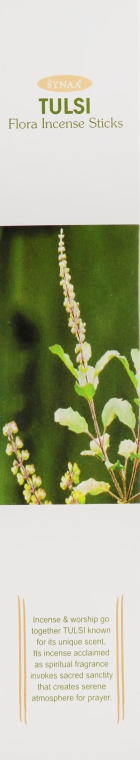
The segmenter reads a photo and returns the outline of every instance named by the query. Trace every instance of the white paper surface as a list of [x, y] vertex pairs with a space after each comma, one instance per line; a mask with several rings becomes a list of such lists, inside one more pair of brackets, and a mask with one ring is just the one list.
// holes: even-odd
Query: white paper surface
[[[1, 710], [1, 744], [3, 760], [21, 760], [41, 757], [45, 760], [48, 753], [51, 760], [58, 757], [78, 760], [86, 756], [98, 760], [102, 757], [117, 760], [117, 756], [131, 760], [133, 752], [138, 760], [140, 743], [139, 728], [139, 710], [140, 696], [139, 679], [140, 675], [139, 662], [139, 639], [140, 631], [139, 606], [139, 505], [116, 505], [94, 505], [78, 506], [74, 509], [66, 506], [49, 506], [44, 513], [44, 507], [1, 507], [0, 569], [1, 573], [1, 628], [0, 636], [1, 656], [1, 684], [0, 688]], [[113, 674], [112, 682], [107, 682], [106, 693], [111, 695], [111, 701], [100, 704], [96, 702], [53, 704], [37, 704], [31, 700], [32, 695], [37, 693], [37, 686], [30, 678], [30, 673], [35, 671], [32, 654], [34, 637], [31, 633], [33, 615], [46, 617], [55, 616], [109, 616], [112, 632], [110, 638], [110, 667]], [[26, 603], [27, 629], [27, 725], [19, 721], [18, 708], [18, 652], [17, 595], [24, 598]], [[125, 665], [125, 718], [117, 723], [115, 623], [116, 598], [120, 597], [124, 593], [125, 623], [124, 649]]]
[[[138, 184], [138, 143], [139, 135], [138, 112], [138, 73], [139, 69], [138, 46], [138, 1], [118, 0], [117, 4], [108, 0], [100, 0], [91, 2], [53, 3], [26, 1], [19, 4], [17, 0], [5, 3], [1, 0], [1, 68], [2, 72], [1, 93], [1, 180], [0, 225], [43, 224], [64, 224], [137, 224], [139, 211]], [[37, 83], [41, 78], [57, 74], [72, 74], [89, 78], [94, 83], [90, 89], [75, 93], [91, 100], [91, 115], [84, 114], [85, 128], [41, 128], [41, 105], [37, 99], [51, 95], [39, 88]], [[124, 128], [89, 128], [89, 117], [106, 120], [122, 120]], [[38, 129], [8, 127], [10, 117], [20, 122], [37, 121]], [[68, 102], [73, 103], [73, 92]]]
[[[117, 760], [138, 760], [140, 748], [139, 715], [140, 695], [139, 640], [140, 633], [139, 586], [139, 505], [104, 505], [69, 506], [6, 506], [0, 508], [0, 558], [1, 580], [0, 603], [1, 613], [0, 644], [1, 760], [56, 760]], [[1, 133], [0, 158], [0, 226], [106, 224], [139, 224], [138, 83], [138, 3], [131, 0], [96, 0], [92, 2], [50, 3], [29, 0], [24, 2], [1, 0], [1, 73], [0, 123]], [[98, 615], [109, 615], [111, 622], [110, 666], [113, 673], [110, 703], [56, 704], [36, 704], [32, 702], [33, 686], [29, 675], [33, 664], [31, 628], [33, 615], [74, 616], [94, 615], [95, 608]], [[68, 95], [71, 110], [74, 97], [90, 98], [91, 112], [76, 118], [84, 120], [84, 128], [42, 127], [41, 105], [39, 99], [51, 95], [38, 87], [37, 83], [41, 78], [58, 74], [74, 75], [91, 79], [93, 84], [86, 90]], [[19, 719], [18, 696], [19, 667], [17, 601], [18, 597], [25, 600], [27, 621], [27, 725]], [[116, 670], [116, 634], [115, 625], [116, 601], [124, 595], [125, 712], [124, 720], [117, 721]], [[90, 116], [96, 120], [122, 120], [123, 128], [89, 127]], [[18, 123], [37, 122], [37, 128], [9, 126], [9, 119], [18, 119]], [[62, 110], [60, 116], [51, 116], [52, 120], [66, 119]], [[65, 95], [51, 93], [56, 99]], [[48, 113], [44, 120], [51, 119]]]

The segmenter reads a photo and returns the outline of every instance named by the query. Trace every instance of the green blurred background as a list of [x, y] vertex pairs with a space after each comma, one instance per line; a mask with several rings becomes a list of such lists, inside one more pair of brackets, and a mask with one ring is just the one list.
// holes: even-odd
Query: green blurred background
[[[24, 444], [30, 451], [30, 461], [34, 463], [37, 474], [41, 476], [48, 498], [55, 503], [63, 503], [65, 497], [59, 486], [61, 476], [66, 471], [68, 461], [77, 462], [82, 470], [82, 480], [92, 476], [98, 479], [108, 479], [102, 464], [94, 459], [81, 457], [79, 452], [88, 447], [87, 435], [76, 435], [54, 422], [54, 413], [57, 408], [71, 406], [85, 416], [92, 430], [89, 408], [84, 399], [78, 397], [74, 390], [74, 379], [59, 359], [49, 352], [48, 347], [59, 342], [74, 361], [75, 340], [68, 327], [67, 315], [63, 306], [63, 295], [59, 283], [59, 273], [57, 249], [59, 228], [55, 227], [14, 227], [1, 229], [0, 252], [0, 339], [1, 343], [0, 402], [0, 504], [23, 504], [24, 500], [21, 489], [10, 471], [13, 462], [5, 453], [6, 440], [2, 434], [2, 426], [13, 419], [17, 421]], [[107, 349], [116, 349], [130, 360], [130, 349], [138, 346], [138, 226], [69, 226], [64, 228], [67, 255], [77, 299], [80, 303], [82, 319], [87, 322], [86, 340], [92, 344], [92, 364], [94, 364]], [[102, 408], [110, 397], [115, 396], [126, 398], [132, 403], [135, 394], [129, 378], [121, 364], [115, 359], [103, 370], [96, 396], [97, 415], [100, 422]], [[110, 428], [114, 441], [109, 452], [110, 461], [115, 461], [120, 438], [131, 438], [130, 430], [115, 420]], [[112, 501], [108, 495], [95, 498], [89, 497], [88, 502], [107, 502]]]

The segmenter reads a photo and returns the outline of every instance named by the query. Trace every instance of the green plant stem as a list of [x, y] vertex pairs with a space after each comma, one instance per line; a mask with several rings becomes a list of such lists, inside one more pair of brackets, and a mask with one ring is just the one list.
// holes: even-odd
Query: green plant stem
[[132, 496], [129, 500], [129, 503], [134, 502], [136, 498], [140, 497], [140, 493], [135, 494], [133, 497]]
[[[137, 459], [136, 461], [135, 459], [133, 467], [132, 474], [128, 491], [127, 496], [127, 501], [130, 501], [131, 492], [132, 492], [136, 475], [137, 469], [139, 463]], [[139, 451], [140, 445], [140, 423], [139, 421], [138, 434], [138, 439], [136, 453], [140, 452]]]
[[95, 440], [95, 437], [88, 431], [86, 431], [86, 433], [90, 438], [90, 440], [91, 438], [98, 447], [99, 448], [99, 452], [100, 452], [100, 448], [101, 448], [99, 443], [98, 443], [96, 438]]
[[99, 450], [100, 448], [99, 444], [97, 444], [97, 442], [95, 438], [89, 431], [90, 430], [86, 431], [86, 433], [90, 438], [91, 439], [99, 446]]
[[117, 501], [118, 501], [118, 496], [117, 495], [113, 493], [109, 490], [109, 494], [111, 497]]
[[114, 474], [113, 470], [111, 469], [109, 469], [109, 471], [111, 475], [113, 481], [117, 491], [118, 491], [118, 495], [119, 494], [121, 499], [123, 499], [123, 494], [122, 489], [121, 489], [116, 477]]
[[103, 446], [101, 439], [100, 429], [99, 428], [98, 424], [95, 410], [95, 406], [93, 400], [92, 400], [88, 402], [89, 404], [90, 409], [95, 428], [101, 451], [102, 451], [104, 458], [106, 458], [106, 453]]
[[[98, 440], [99, 440], [99, 446], [103, 455], [104, 459], [105, 462], [107, 458], [107, 456], [106, 452], [102, 443], [100, 431], [96, 415], [95, 406], [93, 400], [89, 401], [88, 402], [94, 424], [94, 425]], [[111, 468], [109, 471], [117, 491], [121, 499], [123, 499], [123, 493], [118, 482], [116, 477], [113, 472]], [[80, 349], [82, 357], [82, 364], [84, 369], [86, 369], [84, 360], [82, 352], [82, 345], [80, 341], [79, 335], [79, 331], [77, 329], [77, 337], [80, 347]], [[85, 374], [86, 382], [88, 385], [88, 378]]]
[[124, 471], [122, 473], [122, 478], [124, 493], [124, 499], [126, 503], [127, 500], [127, 495], [126, 480], [127, 464], [127, 459], [125, 459], [125, 464]]
[[[105, 461], [107, 460], [107, 455], [101, 440], [101, 437], [99, 428], [96, 416], [95, 408], [94, 403], [93, 401], [90, 401], [89, 404], [92, 416], [94, 423], [95, 428], [99, 442], [102, 453]], [[109, 470], [110, 474], [115, 486], [118, 493], [121, 499], [123, 499], [123, 493], [118, 482], [116, 477], [114, 474], [113, 470], [110, 468]]]
[[134, 485], [135, 478], [136, 476], [137, 468], [139, 463], [138, 460], [135, 460], [133, 467], [131, 479], [127, 495], [127, 501], [130, 501], [130, 498], [129, 498], [133, 489]]

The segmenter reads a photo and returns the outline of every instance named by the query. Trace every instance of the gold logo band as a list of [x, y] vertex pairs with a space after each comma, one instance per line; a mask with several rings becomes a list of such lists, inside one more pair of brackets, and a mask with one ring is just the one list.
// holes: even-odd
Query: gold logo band
[[125, 714], [125, 696], [124, 673], [124, 595], [122, 595], [121, 599], [117, 598], [116, 603], [116, 680], [117, 702], [117, 721], [119, 724], [120, 720], [124, 720]]
[[63, 95], [63, 92], [77, 92], [84, 89], [91, 87], [92, 83], [90, 79], [73, 75], [66, 75], [56, 75], [48, 77], [45, 77], [37, 82], [37, 85], [41, 88], [48, 91], [61, 92]]
[[18, 680], [19, 705], [19, 717], [20, 721], [22, 721], [27, 725], [27, 658], [26, 635], [26, 607], [24, 598], [22, 601], [18, 595], [18, 671], [19, 675]]

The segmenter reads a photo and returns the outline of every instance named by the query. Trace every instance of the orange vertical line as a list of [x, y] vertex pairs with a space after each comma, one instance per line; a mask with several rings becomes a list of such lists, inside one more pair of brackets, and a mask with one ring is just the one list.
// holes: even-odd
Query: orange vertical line
[[24, 721], [27, 725], [27, 666], [26, 647], [26, 611], [25, 602], [23, 599], [23, 630], [24, 648]]
[[117, 720], [118, 724], [120, 720], [120, 696], [119, 677], [119, 614], [118, 616], [119, 608], [119, 600], [117, 597], [116, 604], [116, 676], [117, 696]]
[[19, 680], [19, 717], [22, 722], [22, 698], [21, 694], [22, 690], [22, 666], [21, 647], [21, 613], [20, 598], [18, 595], [18, 660]]
[[122, 697], [122, 720], [124, 720], [125, 714], [125, 696], [124, 677], [124, 597], [122, 594], [121, 601], [121, 677]]

